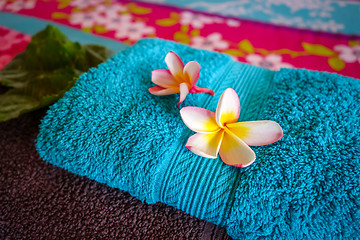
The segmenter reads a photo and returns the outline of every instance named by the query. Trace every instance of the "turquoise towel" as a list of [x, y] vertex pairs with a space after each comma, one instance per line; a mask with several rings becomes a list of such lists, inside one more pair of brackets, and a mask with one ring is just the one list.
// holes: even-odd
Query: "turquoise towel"
[[[64, 97], [51, 107], [42, 121], [36, 145], [41, 157], [46, 161], [80, 175], [128, 192], [139, 199], [148, 203], [162, 202], [183, 210], [190, 214], [225, 227], [229, 235], [237, 239], [261, 239], [265, 238], [284, 239], [351, 239], [360, 236], [360, 170], [360, 81], [333, 74], [299, 70], [286, 69], [276, 72], [232, 61], [230, 57], [218, 53], [193, 49], [188, 46], [156, 39], [147, 39], [142, 41], [81, 76], [73, 87]], [[246, 168], [237, 168], [225, 165], [220, 159], [206, 159], [193, 154], [184, 147], [188, 137], [193, 134], [182, 122], [177, 105], [178, 95], [160, 97], [149, 94], [148, 88], [155, 85], [151, 82], [151, 70], [166, 68], [164, 57], [172, 49], [186, 62], [194, 60], [201, 64], [201, 73], [197, 86], [214, 89], [215, 97], [204, 94], [190, 94], [182, 106], [199, 106], [214, 111], [219, 97], [226, 88], [233, 87], [239, 95], [242, 109], [240, 120], [253, 120], [266, 119], [278, 122], [283, 127], [284, 137], [274, 144], [253, 148], [257, 156], [256, 162]]]

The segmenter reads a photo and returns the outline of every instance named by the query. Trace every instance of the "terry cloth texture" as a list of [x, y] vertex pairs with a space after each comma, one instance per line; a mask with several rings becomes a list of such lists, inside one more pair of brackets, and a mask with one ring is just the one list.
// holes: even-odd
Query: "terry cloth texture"
[[0, 123], [0, 233], [0, 239], [148, 239], [202, 239], [231, 240], [224, 229], [215, 225], [191, 216], [179, 210], [164, 204], [146, 205], [127, 193], [84, 177], [80, 177], [45, 162], [40, 159], [35, 148], [34, 140], [38, 134], [38, 125], [45, 112], [37, 111], [6, 122]]
[[[147, 39], [124, 51], [80, 77], [73, 88], [59, 101], [50, 108], [42, 122], [36, 144], [41, 157], [46, 161], [80, 175], [128, 192], [137, 198], [148, 203], [162, 202], [205, 220], [225, 227], [231, 237], [239, 239], [257, 239], [268, 238], [285, 239], [354, 238], [360, 234], [359, 170], [360, 156], [360, 81], [336, 75], [302, 70], [283, 70], [276, 72], [232, 61], [230, 57], [217, 53], [193, 49], [187, 46], [156, 39]], [[284, 138], [271, 145], [253, 148], [257, 155], [255, 163], [246, 168], [237, 168], [225, 165], [220, 159], [206, 159], [195, 155], [184, 147], [188, 137], [193, 134], [182, 122], [177, 106], [178, 96], [159, 97], [150, 94], [147, 89], [151, 86], [151, 70], [167, 67], [163, 60], [170, 50], [174, 51], [186, 62], [194, 60], [199, 62], [202, 69], [197, 86], [213, 89], [217, 93], [214, 97], [204, 94], [190, 94], [183, 105], [200, 106], [214, 111], [219, 97], [226, 88], [232, 87], [239, 93], [242, 109], [240, 120], [253, 120], [266, 119], [278, 122], [284, 130]]]

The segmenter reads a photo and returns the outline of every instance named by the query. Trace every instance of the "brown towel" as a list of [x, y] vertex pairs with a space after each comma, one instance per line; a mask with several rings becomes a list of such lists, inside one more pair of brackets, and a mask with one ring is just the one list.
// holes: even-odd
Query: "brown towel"
[[45, 162], [40, 159], [34, 145], [34, 141], [38, 133], [38, 126], [46, 111], [41, 110], [7, 122], [0, 123], [0, 239], [205, 239], [231, 239], [223, 228], [191, 216], [164, 204], [147, 205], [126, 193], [91, 180], [84, 177], [80, 177]]

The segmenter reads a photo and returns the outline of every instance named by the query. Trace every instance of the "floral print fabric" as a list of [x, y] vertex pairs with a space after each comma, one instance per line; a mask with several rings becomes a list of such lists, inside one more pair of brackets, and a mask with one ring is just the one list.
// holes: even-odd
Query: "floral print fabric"
[[278, 25], [336, 33], [355, 34], [360, 35], [360, 30], [359, 26], [360, 18], [360, 1], [342, 0], [338, 1], [334, 0], [264, 0], [213, 0], [209, 1], [197, 0], [183, 0], [179, 1], [167, 0], [141, 0], [141, 1], [167, 4], [189, 9], [197, 10], [206, 12], [219, 14], [224, 16], [248, 19], [276, 24]]
[[238, 61], [278, 70], [283, 67], [303, 68], [313, 70], [333, 72], [352, 77], [360, 78], [360, 65], [359, 61], [360, 37], [356, 36], [339, 35], [295, 29], [259, 23], [237, 18], [224, 17], [216, 15], [171, 7], [163, 5], [120, 0], [37, 0], [5, 0], [0, 5], [0, 11], [13, 12], [52, 21], [80, 29], [83, 31], [117, 40], [127, 44], [133, 44], [140, 39], [150, 37], [156, 37], [179, 42], [196, 47], [228, 54]]
[[12, 60], [12, 58], [16, 56], [19, 52], [24, 51], [28, 43], [30, 42], [31, 38], [29, 35], [23, 34], [19, 32], [6, 28], [0, 26], [0, 69], [1, 69]]

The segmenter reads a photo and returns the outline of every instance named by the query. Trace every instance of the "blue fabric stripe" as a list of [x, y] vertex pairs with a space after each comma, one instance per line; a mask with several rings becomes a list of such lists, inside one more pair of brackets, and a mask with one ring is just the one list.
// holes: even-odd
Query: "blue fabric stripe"
[[[350, 1], [342, 1], [320, 0], [309, 2], [295, 0], [283, 1], [278, 1], [258, 0], [254, 1], [214, 0], [182, 0], [178, 1], [168, 0], [164, 0], [160, 3], [210, 13], [215, 13], [223, 16], [236, 17], [280, 25], [333, 33], [339, 33], [355, 35], [360, 35], [360, 29], [359, 25], [360, 19], [360, 2]], [[158, 2], [158, 0], [141, 0], [145, 2]]]
[[122, 51], [128, 48], [129, 46], [113, 40], [86, 33], [79, 30], [73, 29], [53, 22], [47, 21], [42, 20], [31, 17], [24, 16], [10, 13], [0, 12], [0, 25], [12, 29], [16, 30], [20, 32], [32, 35], [40, 31], [50, 24], [55, 26], [61, 30], [71, 41], [76, 41], [82, 44], [96, 44], [103, 45], [116, 52]]

